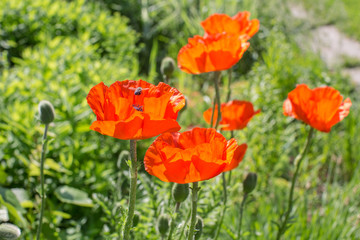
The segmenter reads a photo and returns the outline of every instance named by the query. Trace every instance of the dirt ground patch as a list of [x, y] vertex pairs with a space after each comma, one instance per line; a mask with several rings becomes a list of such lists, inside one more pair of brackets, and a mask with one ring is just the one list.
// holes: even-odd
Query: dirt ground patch
[[[348, 37], [337, 29], [334, 25], [326, 25], [324, 26], [320, 26], [313, 29], [310, 34], [310, 41], [309, 46], [305, 47], [310, 47], [312, 51], [318, 53], [328, 66], [330, 68], [334, 68], [343, 64], [345, 58], [358, 59], [360, 62], [360, 42], [359, 42]], [[296, 18], [301, 19], [305, 21], [311, 17], [309, 13], [300, 5], [291, 5], [290, 10], [291, 14]], [[342, 72], [347, 75], [355, 82], [360, 85], [360, 67], [356, 67], [354, 68], [344, 68]]]

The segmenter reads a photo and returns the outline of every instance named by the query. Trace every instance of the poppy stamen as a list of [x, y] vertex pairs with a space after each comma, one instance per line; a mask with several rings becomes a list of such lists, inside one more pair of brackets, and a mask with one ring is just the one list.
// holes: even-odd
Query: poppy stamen
[[141, 106], [137, 104], [133, 104], [132, 107], [136, 110], [142, 112], [143, 112], [143, 106]]
[[141, 95], [142, 91], [142, 89], [143, 88], [139, 87], [135, 90], [134, 95]]

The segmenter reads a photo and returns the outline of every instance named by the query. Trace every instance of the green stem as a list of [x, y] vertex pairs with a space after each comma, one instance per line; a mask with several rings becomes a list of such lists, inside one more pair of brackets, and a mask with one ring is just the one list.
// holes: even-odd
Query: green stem
[[183, 225], [180, 233], [179, 240], [182, 240], [182, 238], [184, 234], [185, 227], [186, 227], [188, 222], [191, 215], [191, 214], [190, 210], [185, 221], [184, 225]]
[[313, 135], [314, 130], [312, 127], [309, 132], [305, 146], [303, 150], [300, 155], [296, 156], [295, 163], [297, 163], [295, 172], [292, 179], [291, 187], [288, 202], [288, 206], [287, 210], [285, 214], [285, 217], [283, 221], [281, 221], [278, 231], [276, 239], [280, 240], [282, 235], [285, 233], [288, 227], [288, 222], [293, 206], [293, 198], [295, 185], [296, 181], [299, 171], [302, 161], [308, 150], [310, 146], [311, 139]]
[[248, 195], [246, 192], [243, 197], [243, 198], [240, 209], [240, 216], [238, 229], [237, 238], [239, 240], [241, 239], [241, 231], [242, 225], [243, 211], [246, 201]]
[[[216, 130], [220, 122], [221, 118], [221, 108], [220, 93], [219, 84], [219, 80], [221, 76], [221, 71], [218, 71], [214, 72], [214, 80], [215, 92], [215, 96], [217, 104], [217, 108], [218, 114], [216, 121], [215, 128]], [[214, 109], [213, 110], [214, 112]]]
[[217, 231], [214, 239], [216, 240], [218, 237], [221, 230], [222, 225], [224, 217], [226, 212], [227, 206], [226, 207], [227, 199], [227, 188], [225, 174], [223, 171], [222, 176], [223, 194], [223, 210], [219, 221]]
[[212, 111], [210, 124], [210, 128], [214, 127], [213, 126], [214, 115], [216, 104], [216, 98], [214, 98], [213, 103]]
[[188, 240], [193, 240], [193, 236], [194, 236], [196, 220], [197, 212], [197, 208], [198, 192], [199, 188], [198, 187], [198, 182], [194, 182], [192, 188], [192, 204], [191, 215], [191, 219], [189, 231]]
[[123, 236], [124, 240], [129, 240], [130, 238], [130, 230], [132, 226], [132, 224], [135, 208], [136, 194], [137, 174], [137, 163], [136, 144], [136, 140], [130, 140], [130, 144], [131, 164], [130, 168], [131, 174], [130, 186], [129, 201], [128, 214], [126, 220]]
[[[233, 171], [229, 171], [228, 176], [227, 184], [230, 186], [231, 186], [232, 172]], [[230, 138], [234, 138], [234, 132], [232, 129], [230, 132]]]
[[169, 84], [170, 80], [170, 78], [166, 75], [163, 76], [164, 82], [164, 83]]
[[180, 205], [182, 203], [178, 202], [177, 201], [175, 208], [174, 213], [171, 219], [170, 230], [168, 237], [168, 240], [171, 240], [172, 239], [172, 235], [175, 227], [178, 214]]
[[227, 91], [226, 102], [228, 102], [230, 100], [231, 96], [231, 90], [232, 74], [232, 70], [231, 67], [228, 71], [228, 80]]
[[44, 187], [44, 160], [46, 151], [47, 141], [47, 133], [49, 124], [45, 124], [45, 128], [42, 140], [42, 147], [40, 165], [40, 174], [41, 194], [41, 207], [40, 212], [39, 223], [37, 231], [37, 235], [36, 239], [39, 240], [42, 226], [43, 212], [44, 214], [45, 199], [46, 197]]

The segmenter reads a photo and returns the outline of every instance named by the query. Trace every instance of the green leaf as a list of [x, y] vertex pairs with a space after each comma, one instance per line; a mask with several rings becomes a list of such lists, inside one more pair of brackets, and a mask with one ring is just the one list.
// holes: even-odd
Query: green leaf
[[10, 190], [14, 193], [14, 194], [19, 202], [23, 208], [33, 208], [34, 206], [34, 205], [33, 201], [29, 198], [28, 194], [25, 189], [19, 188], [14, 188]]
[[4, 201], [12, 205], [18, 211], [21, 213], [25, 213], [25, 211], [21, 206], [21, 205], [18, 200], [16, 196], [11, 190], [1, 187], [0, 188], [0, 194], [2, 197], [3, 201]]
[[93, 207], [93, 203], [91, 199], [89, 198], [87, 193], [78, 189], [72, 187], [66, 186], [60, 186], [62, 187], [58, 187], [55, 191], [55, 194], [58, 199], [63, 202], [79, 206], [88, 207]]

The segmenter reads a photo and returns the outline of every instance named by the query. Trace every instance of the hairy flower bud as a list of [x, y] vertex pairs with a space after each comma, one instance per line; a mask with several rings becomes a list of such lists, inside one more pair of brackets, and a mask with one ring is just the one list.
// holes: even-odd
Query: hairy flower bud
[[195, 227], [195, 231], [194, 238], [195, 240], [199, 240], [201, 236], [203, 228], [203, 219], [201, 217], [197, 216]]
[[161, 235], [163, 237], [165, 236], [169, 228], [169, 219], [167, 215], [161, 214], [158, 219], [157, 224], [157, 229], [158, 231]]
[[185, 201], [187, 198], [189, 194], [189, 184], [182, 184], [174, 183], [174, 185], [172, 191], [172, 195], [175, 201], [179, 203]]
[[175, 61], [170, 57], [166, 57], [162, 60], [160, 70], [162, 75], [168, 77], [166, 78], [170, 78], [175, 69]]
[[246, 177], [243, 183], [243, 191], [247, 194], [251, 193], [255, 188], [257, 181], [257, 174], [255, 173], [250, 172]]
[[53, 121], [55, 117], [55, 112], [53, 106], [49, 101], [43, 100], [39, 103], [38, 108], [41, 122], [45, 124], [49, 124], [49, 123], [53, 122]]
[[20, 229], [15, 225], [8, 223], [4, 223], [0, 224], [0, 239], [3, 240], [14, 240], [20, 237], [21, 233]]

